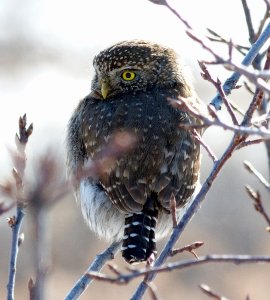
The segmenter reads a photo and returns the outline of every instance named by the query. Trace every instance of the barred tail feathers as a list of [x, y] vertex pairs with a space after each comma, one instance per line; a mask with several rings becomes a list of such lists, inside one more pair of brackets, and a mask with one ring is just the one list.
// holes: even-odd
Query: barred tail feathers
[[122, 253], [123, 258], [130, 264], [145, 261], [153, 254], [156, 256], [157, 251], [156, 249], [155, 234], [155, 230], [158, 214], [158, 210], [152, 208], [144, 207], [144, 209], [140, 212], [127, 215], [125, 219], [124, 236], [123, 238]]

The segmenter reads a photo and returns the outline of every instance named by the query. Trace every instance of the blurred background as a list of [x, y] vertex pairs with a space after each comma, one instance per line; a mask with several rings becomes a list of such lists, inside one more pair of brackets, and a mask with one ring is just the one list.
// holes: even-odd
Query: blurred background
[[[14, 136], [17, 131], [18, 117], [27, 112], [29, 123], [34, 122], [34, 131], [27, 148], [26, 182], [31, 185], [39, 175], [34, 170], [40, 156], [51, 148], [61, 164], [65, 166], [65, 139], [67, 122], [79, 100], [89, 93], [91, 79], [93, 74], [92, 61], [94, 55], [104, 48], [118, 41], [135, 38], [152, 40], [173, 47], [180, 55], [185, 65], [190, 67], [195, 88], [201, 99], [207, 103], [215, 96], [215, 89], [200, 77], [197, 60], [211, 60], [211, 56], [185, 34], [185, 27], [168, 9], [145, 0], [86, 1], [42, 0], [2, 0], [0, 7], [0, 183], [11, 177], [12, 162], [9, 153], [14, 147]], [[270, 211], [269, 199], [260, 185], [243, 167], [243, 160], [250, 160], [258, 170], [268, 178], [267, 159], [263, 144], [238, 151], [229, 161], [215, 182], [201, 208], [186, 229], [178, 243], [179, 247], [201, 239], [206, 244], [197, 251], [197, 255], [214, 254], [269, 254], [270, 241], [263, 218], [255, 211], [251, 200], [246, 194], [244, 185], [248, 184], [261, 192], [266, 208]], [[52, 206], [49, 212], [48, 232], [50, 236], [51, 255], [47, 299], [62, 299], [98, 253], [108, 246], [105, 242], [99, 241], [87, 228], [72, 194]], [[252, 299], [268, 300], [270, 292], [269, 279], [270, 265], [241, 265], [210, 264], [160, 275], [154, 280], [162, 299], [206, 299], [197, 286], [203, 282], [231, 299], [246, 299], [247, 295]], [[209, 0], [176, 0], [169, 2], [191, 25], [198, 33], [207, 34], [206, 28], [210, 28], [224, 37], [242, 45], [248, 46], [248, 33], [240, 0], [234, 2]], [[34, 229], [30, 210], [27, 208], [22, 230], [26, 236], [19, 253], [15, 297], [20, 300], [29, 299], [27, 285], [30, 276], [34, 277], [33, 255]], [[5, 299], [11, 238], [11, 231], [6, 222], [6, 218], [13, 215], [14, 210], [0, 217], [0, 299]], [[124, 287], [95, 281], [80, 299], [129, 299], [136, 287], [137, 281]], [[217, 156], [221, 154], [233, 135], [218, 128], [209, 128], [204, 137]], [[248, 1], [256, 29], [265, 11], [264, 0]], [[242, 109], [246, 108], [252, 97], [243, 88], [233, 92], [232, 98]], [[212, 169], [212, 162], [203, 149], [202, 168], [202, 182]], [[220, 67], [214, 66], [209, 68], [213, 77], [223, 80], [230, 74]], [[225, 57], [228, 52], [225, 45], [213, 43], [213, 48]], [[124, 269], [125, 265], [119, 254], [113, 263]], [[234, 51], [234, 60], [241, 62], [241, 55]], [[190, 258], [191, 254], [182, 254], [175, 259]], [[219, 115], [226, 120], [227, 116], [224, 110]], [[150, 299], [149, 293], [143, 299]]]

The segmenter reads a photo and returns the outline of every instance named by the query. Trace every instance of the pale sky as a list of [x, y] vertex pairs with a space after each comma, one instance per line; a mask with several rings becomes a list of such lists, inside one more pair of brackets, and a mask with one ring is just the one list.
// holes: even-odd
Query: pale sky
[[[15, 58], [11, 67], [0, 68], [0, 175], [9, 173], [10, 165], [7, 148], [13, 147], [14, 136], [17, 129], [17, 120], [20, 115], [27, 113], [29, 121], [34, 122], [34, 133], [28, 148], [30, 157], [35, 157], [37, 152], [46, 150], [52, 143], [55, 148], [63, 149], [66, 124], [79, 99], [83, 97], [89, 92], [92, 69], [92, 61], [94, 54], [113, 43], [121, 40], [137, 38], [152, 40], [173, 47], [182, 57], [185, 63], [191, 65], [195, 77], [198, 78], [197, 59], [209, 59], [209, 55], [205, 52], [185, 34], [185, 27], [169, 10], [162, 6], [155, 5], [146, 0], [79, 0], [75, 1], [61, 0], [2, 0], [0, 10], [0, 43], [8, 41], [12, 35], [19, 40], [20, 35], [34, 41], [39, 55], [43, 56], [43, 60], [40, 64], [31, 49], [26, 51], [26, 58], [23, 67], [17, 66]], [[225, 37], [241, 44], [247, 45], [247, 32], [240, 0], [229, 1], [213, 0], [177, 0], [169, 2], [190, 24], [196, 31], [205, 34], [207, 26]], [[264, 0], [250, 0], [250, 5], [257, 24], [264, 11]], [[50, 55], [59, 57], [59, 61], [55, 60], [45, 60], [48, 49]], [[223, 79], [224, 75], [220, 67], [215, 75]], [[214, 48], [221, 50], [220, 45], [213, 44]], [[5, 51], [9, 52], [9, 44], [5, 45]], [[195, 86], [208, 84], [195, 82]], [[216, 93], [212, 91], [209, 95], [210, 99]], [[235, 53], [236, 60], [241, 58]], [[226, 53], [223, 45], [222, 53]]]

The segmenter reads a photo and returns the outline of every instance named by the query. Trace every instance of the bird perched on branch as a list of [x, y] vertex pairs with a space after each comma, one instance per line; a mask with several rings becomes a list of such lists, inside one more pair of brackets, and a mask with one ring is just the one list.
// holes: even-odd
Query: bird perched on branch
[[199, 179], [200, 159], [200, 145], [194, 140], [189, 128], [180, 125], [200, 122], [189, 111], [182, 111], [171, 105], [170, 99], [185, 99], [199, 109], [201, 104], [177, 61], [177, 56], [172, 49], [150, 42], [139, 40], [132, 40], [118, 43], [100, 52], [94, 59], [93, 64], [95, 71], [90, 94], [81, 101], [71, 117], [68, 127], [68, 163], [71, 173], [76, 176], [88, 162], [95, 164], [105, 149], [109, 149], [116, 136], [134, 137], [132, 144], [114, 157], [107, 167], [81, 178], [75, 188], [77, 197], [80, 201], [83, 214], [91, 229], [100, 236], [110, 241], [122, 240], [122, 254], [125, 260], [130, 263], [145, 261], [156, 255], [156, 238], [161, 238], [172, 230], [172, 220], [170, 206], [172, 196], [175, 200], [177, 218], [181, 208], [191, 199]]

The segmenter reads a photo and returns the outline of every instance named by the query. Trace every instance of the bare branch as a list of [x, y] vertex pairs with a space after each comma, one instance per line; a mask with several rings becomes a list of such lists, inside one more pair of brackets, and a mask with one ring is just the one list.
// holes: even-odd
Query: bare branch
[[217, 90], [217, 91], [220, 95], [224, 103], [231, 118], [234, 125], [239, 125], [236, 117], [234, 113], [230, 103], [222, 87], [220, 80], [218, 79], [215, 81], [211, 76], [207, 68], [203, 62], [199, 62], [199, 65], [203, 73], [201, 73], [201, 74], [203, 78], [204, 79], [212, 83]]
[[257, 128], [249, 127], [241, 125], [237, 126], [235, 125], [231, 125], [221, 121], [219, 119], [213, 120], [201, 115], [200, 113], [188, 105], [185, 98], [179, 98], [178, 100], [172, 99], [168, 99], [173, 103], [171, 104], [177, 106], [182, 110], [187, 111], [198, 118], [199, 119], [203, 121], [203, 124], [181, 124], [180, 126], [184, 128], [198, 128], [207, 127], [211, 125], [213, 125], [221, 127], [224, 129], [232, 131], [235, 133], [251, 135], [258, 135], [266, 139], [270, 139], [270, 132], [268, 129], [262, 128]]
[[258, 170], [256, 170], [256, 169], [250, 162], [246, 161], [243, 162], [243, 163], [245, 167], [249, 172], [257, 177], [257, 178], [267, 190], [268, 191], [270, 191], [270, 184]]
[[[245, 57], [242, 62], [242, 65], [247, 66], [251, 64], [259, 52], [270, 36], [270, 23], [269, 23], [261, 34], [256, 41], [252, 46]], [[235, 87], [241, 75], [238, 71], [235, 71], [225, 82], [223, 86], [224, 91], [226, 95], [230, 94], [231, 90]], [[215, 96], [215, 97], [211, 102], [214, 107], [215, 107], [218, 111], [221, 107], [222, 100], [219, 94]]]
[[220, 295], [216, 292], [212, 290], [209, 286], [205, 284], [202, 284], [199, 286], [200, 288], [203, 292], [204, 293], [211, 298], [218, 300], [228, 300], [228, 298], [224, 298], [226, 297]]
[[[213, 263], [232, 263], [237, 265], [242, 264], [270, 263], [270, 256], [263, 256], [241, 255], [216, 255], [212, 254], [214, 255], [209, 255], [200, 257], [196, 259], [183, 260], [178, 262], [169, 263], [162, 266], [156, 267], [139, 269], [130, 273], [125, 274], [123, 273], [119, 276], [113, 277], [102, 274], [95, 272], [90, 272], [89, 276], [93, 277], [97, 280], [121, 285], [126, 284], [138, 277], [143, 277], [148, 274], [155, 274], [163, 272], [167, 272], [172, 271], [177, 269], [180, 270], [187, 268], [193, 267], [204, 264]], [[134, 295], [131, 300], [140, 299], [140, 295]], [[144, 283], [147, 288], [149, 283]]]
[[98, 255], [96, 257], [89, 267], [86, 273], [79, 279], [75, 285], [69, 292], [64, 299], [65, 300], [75, 300], [79, 298], [79, 297], [85, 290], [95, 277], [91, 275], [91, 272], [96, 272], [102, 269], [102, 268], [107, 261], [113, 259], [115, 255], [118, 251], [120, 249], [121, 243], [122, 242], [115, 242], [117, 243], [112, 243], [110, 247], [109, 247], [104, 251]]
[[233, 43], [232, 42], [227, 40], [211, 29], [207, 28], [208, 32], [214, 37], [209, 36], [207, 37], [210, 41], [223, 43], [228, 45], [232, 44], [230, 45], [235, 48], [235, 49], [243, 55], [247, 54], [246, 53], [249, 49], [250, 48], [245, 46], [239, 45], [237, 45]]
[[245, 15], [247, 27], [249, 32], [249, 38], [250, 44], [253, 44], [255, 41], [255, 35], [254, 28], [253, 26], [251, 17], [249, 8], [247, 4], [246, 0], [241, 0], [243, 7]]
[[195, 242], [191, 244], [185, 246], [181, 248], [175, 249], [174, 248], [171, 252], [171, 256], [175, 256], [176, 254], [181, 253], [185, 251], [192, 253], [198, 260], [198, 257], [194, 251], [195, 250], [202, 246], [205, 243], [201, 241], [196, 241], [198, 242]]
[[254, 202], [254, 206], [255, 210], [259, 212], [264, 218], [266, 221], [268, 225], [269, 228], [270, 224], [270, 218], [266, 212], [262, 203], [260, 194], [259, 192], [255, 192], [250, 186], [246, 185], [245, 187], [248, 194], [253, 200]]
[[192, 133], [195, 140], [203, 146], [206, 151], [209, 155], [211, 159], [212, 159], [214, 163], [218, 160], [214, 153], [211, 149], [204, 141], [197, 131], [194, 129], [192, 129]]
[[262, 143], [266, 141], [267, 140], [263, 139], [259, 138], [261, 139], [250, 140], [244, 141], [237, 147], [237, 150], [241, 149], [241, 148], [253, 145], [256, 145]]
[[15, 179], [16, 183], [17, 193], [17, 213], [14, 219], [14, 226], [12, 226], [12, 240], [10, 261], [9, 268], [9, 274], [7, 286], [7, 300], [14, 300], [14, 295], [15, 281], [17, 260], [19, 248], [20, 231], [23, 219], [25, 214], [24, 211], [24, 205], [22, 201], [23, 197], [23, 179], [25, 170], [26, 158], [25, 152], [25, 148], [27, 144], [29, 136], [32, 134], [33, 128], [32, 124], [26, 129], [27, 123], [26, 115], [19, 118], [19, 134], [16, 134], [17, 157], [19, 157], [22, 159], [14, 160], [14, 164], [13, 175]]

